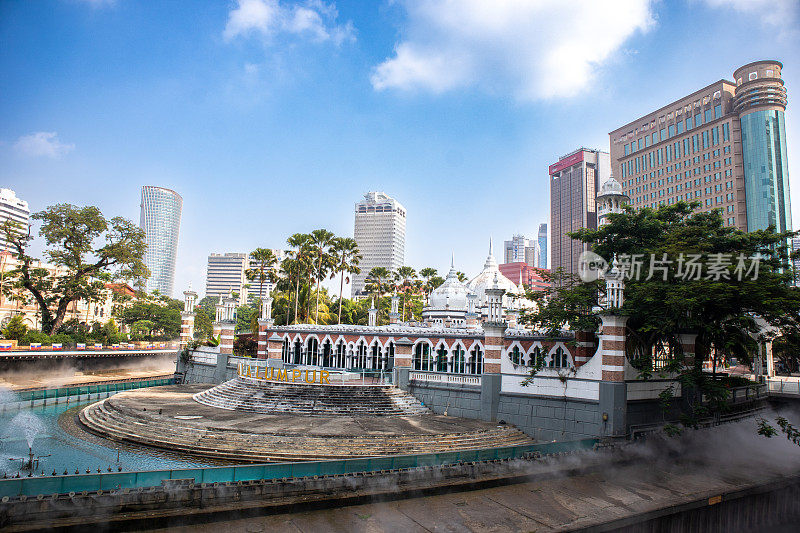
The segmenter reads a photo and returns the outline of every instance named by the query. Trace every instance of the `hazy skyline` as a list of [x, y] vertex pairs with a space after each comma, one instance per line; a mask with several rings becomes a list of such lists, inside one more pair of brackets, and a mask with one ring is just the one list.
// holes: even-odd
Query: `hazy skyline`
[[[483, 265], [490, 235], [499, 243], [518, 232], [534, 239], [540, 223], [549, 223], [548, 165], [580, 146], [608, 150], [608, 131], [721, 78], [730, 79], [735, 68], [756, 59], [780, 59], [790, 99], [786, 114], [792, 196], [800, 195], [800, 111], [793, 96], [800, 93], [800, 21], [797, 2], [756, 0], [619, 1], [606, 3], [437, 1], [344, 2], [253, 0], [222, 2], [160, 3], [129, 0], [59, 0], [39, 3], [7, 1], [0, 6], [0, 186], [12, 189], [36, 211], [60, 202], [99, 206], [106, 216], [122, 215], [138, 223], [140, 188], [147, 184], [175, 189], [184, 199], [175, 286], [176, 297], [189, 285], [204, 287], [206, 259], [210, 252], [246, 252], [258, 247], [282, 248], [288, 235], [324, 227], [341, 236], [353, 236], [353, 205], [369, 190], [384, 191], [407, 207], [406, 262], [417, 269], [431, 265], [446, 273], [452, 249], [458, 269], [473, 277]], [[800, 229], [800, 206], [794, 201], [794, 229]]]

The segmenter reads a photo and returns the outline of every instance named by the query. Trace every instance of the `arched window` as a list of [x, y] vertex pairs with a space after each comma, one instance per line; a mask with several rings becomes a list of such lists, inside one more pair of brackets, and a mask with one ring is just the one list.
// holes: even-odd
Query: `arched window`
[[443, 343], [436, 351], [436, 366], [435, 370], [439, 372], [448, 372], [448, 363], [447, 356], [448, 352], [447, 348]]
[[387, 345], [384, 355], [382, 369], [388, 369], [393, 368], [394, 364], [395, 348], [394, 342], [390, 341]]
[[346, 365], [346, 346], [343, 341], [339, 341], [336, 346], [336, 361], [334, 365], [339, 368], [344, 368]]
[[452, 373], [466, 373], [466, 368], [465, 351], [460, 346], [456, 345], [453, 350], [452, 367]]
[[382, 356], [382, 350], [380, 345], [377, 341], [371, 348], [370, 359], [368, 367], [372, 369], [376, 369], [380, 368], [380, 364]]
[[414, 370], [430, 370], [430, 345], [426, 342], [419, 342], [414, 349]]
[[294, 350], [292, 363], [296, 364], [301, 364], [302, 352], [302, 343], [300, 339], [297, 339], [294, 344]]
[[540, 346], [535, 346], [531, 353], [529, 365], [537, 367], [541, 365], [542, 357], [542, 352]]
[[513, 364], [517, 365], [521, 364], [522, 360], [522, 354], [518, 346], [514, 346], [511, 350], [509, 356]]
[[482, 374], [483, 362], [483, 353], [479, 346], [475, 346], [470, 352], [469, 373], [473, 374], [478, 375]]
[[322, 356], [322, 366], [327, 367], [334, 366], [332, 354], [333, 354], [331, 342], [328, 340], [326, 340], [323, 345]]
[[360, 341], [357, 346], [357, 350], [355, 367], [362, 369], [366, 367], [367, 353], [367, 347], [364, 341]]
[[282, 345], [282, 360], [285, 364], [290, 362], [290, 342], [288, 338], [284, 338]]
[[318, 342], [316, 338], [312, 337], [307, 340], [306, 346], [306, 350], [305, 365], [318, 365]]

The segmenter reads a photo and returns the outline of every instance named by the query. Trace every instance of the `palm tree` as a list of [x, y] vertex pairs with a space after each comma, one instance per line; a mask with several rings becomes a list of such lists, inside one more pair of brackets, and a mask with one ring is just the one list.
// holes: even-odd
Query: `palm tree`
[[398, 268], [397, 275], [401, 282], [403, 297], [403, 302], [402, 321], [405, 322], [405, 316], [407, 293], [412, 288], [417, 275], [415, 269], [409, 266], [405, 266]]
[[334, 274], [338, 272], [341, 276], [340, 285], [339, 304], [337, 324], [341, 324], [343, 283], [344, 283], [345, 273], [352, 274], [359, 274], [361, 271], [358, 265], [362, 257], [359, 252], [357, 244], [355, 240], [351, 238], [336, 238], [331, 248], [332, 254], [335, 258]]
[[427, 301], [427, 297], [433, 289], [431, 282], [432, 278], [436, 277], [438, 273], [437, 270], [431, 267], [427, 267], [420, 270], [419, 274], [424, 278], [425, 282], [424, 289], [426, 297], [426, 303]]
[[300, 290], [300, 281], [302, 274], [306, 272], [310, 255], [309, 245], [310, 237], [308, 234], [295, 233], [287, 239], [287, 243], [295, 249], [293, 252], [293, 267], [292, 271], [296, 278], [294, 312], [294, 319], [297, 320], [299, 292]]
[[316, 298], [315, 323], [317, 323], [319, 311], [319, 298], [320, 282], [323, 275], [323, 266], [327, 267], [332, 265], [333, 262], [330, 253], [330, 249], [336, 238], [332, 232], [324, 229], [318, 229], [311, 232], [309, 244], [312, 259], [316, 265]]
[[366, 282], [366, 288], [368, 292], [377, 294], [378, 298], [378, 313], [380, 310], [380, 299], [386, 291], [388, 283], [392, 276], [391, 272], [384, 267], [374, 267], [369, 273]]
[[275, 270], [278, 260], [272, 249], [259, 248], [250, 253], [251, 264], [253, 267], [248, 269], [245, 273], [248, 279], [252, 281], [259, 280], [259, 310], [261, 307], [262, 298], [263, 292], [263, 286], [266, 280], [275, 281]]

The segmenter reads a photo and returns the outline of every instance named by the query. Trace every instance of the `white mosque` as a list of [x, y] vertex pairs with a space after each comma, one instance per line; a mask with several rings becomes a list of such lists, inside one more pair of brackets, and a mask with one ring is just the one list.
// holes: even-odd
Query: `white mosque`
[[493, 254], [493, 246], [490, 238], [488, 257], [481, 272], [465, 284], [459, 281], [453, 260], [451, 260], [451, 267], [444, 282], [430, 294], [428, 304], [422, 311], [423, 322], [454, 327], [476, 327], [488, 317], [486, 289], [497, 288], [506, 290], [503, 297], [503, 308], [507, 310], [512, 322], [516, 325], [515, 318], [520, 309], [530, 307], [534, 304], [525, 298], [525, 290], [521, 283], [517, 285], [501, 273], [497, 262]]

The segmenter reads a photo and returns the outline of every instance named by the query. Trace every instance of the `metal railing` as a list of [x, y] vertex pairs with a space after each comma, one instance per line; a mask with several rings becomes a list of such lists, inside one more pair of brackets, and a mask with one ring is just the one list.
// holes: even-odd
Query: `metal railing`
[[767, 385], [769, 393], [773, 394], [792, 395], [796, 395], [800, 397], [800, 382], [797, 378], [791, 379], [771, 377], [767, 379]]
[[409, 375], [409, 381], [422, 381], [439, 383], [458, 384], [481, 386], [481, 376], [475, 375], [456, 374], [436, 372], [412, 371]]
[[465, 462], [520, 458], [537, 453], [542, 455], [591, 449], [598, 443], [598, 439], [583, 439], [585, 440], [470, 450], [452, 452], [321, 461], [282, 463], [273, 463], [254, 465], [193, 468], [182, 469], [35, 477], [0, 480], [0, 497], [30, 496], [85, 492], [109, 491], [160, 486], [163, 480], [184, 479], [193, 479], [195, 483], [226, 483], [231, 482], [348, 474], [444, 465]]
[[146, 380], [113, 382], [109, 383], [68, 387], [49, 389], [29, 390], [16, 392], [11, 391], [12, 397], [9, 402], [23, 402], [54, 399], [72, 396], [80, 396], [94, 394], [101, 394], [141, 388], [175, 384], [174, 376], [169, 378], [165, 378]]

